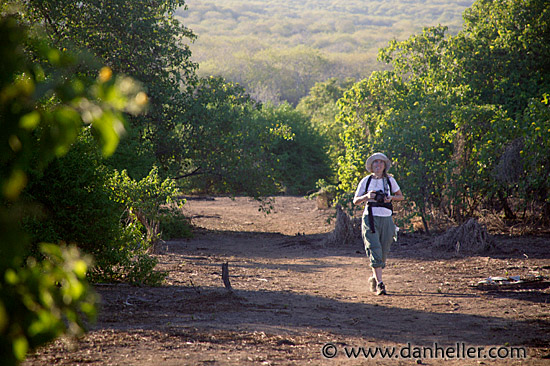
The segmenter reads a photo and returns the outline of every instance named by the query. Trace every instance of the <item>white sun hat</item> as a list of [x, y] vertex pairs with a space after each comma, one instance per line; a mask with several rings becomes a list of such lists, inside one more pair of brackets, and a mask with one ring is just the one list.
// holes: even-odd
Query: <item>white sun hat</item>
[[385, 154], [378, 152], [372, 155], [367, 159], [366, 164], [366, 169], [370, 172], [372, 173], [372, 165], [375, 160], [380, 160], [384, 161], [386, 169], [385, 168], [386, 172], [390, 169], [391, 165], [391, 161], [390, 160]]

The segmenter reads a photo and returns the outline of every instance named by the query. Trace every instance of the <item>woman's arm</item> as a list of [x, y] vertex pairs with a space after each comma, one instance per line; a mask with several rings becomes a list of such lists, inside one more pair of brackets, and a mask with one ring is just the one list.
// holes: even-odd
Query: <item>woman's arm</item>
[[363, 203], [364, 202], [368, 201], [368, 200], [370, 197], [370, 192], [367, 193], [361, 196], [354, 197], [353, 203], [355, 204], [353, 205], [358, 205]]
[[386, 200], [387, 202], [396, 201], [400, 201], [404, 200], [404, 197], [401, 191], [401, 190], [396, 191], [398, 192], [394, 192], [394, 195], [387, 198]]
[[368, 191], [368, 192], [361, 196], [358, 196], [354, 198], [353, 203], [356, 205], [372, 200], [376, 197], [376, 192], [374, 191]]
[[[367, 177], [366, 177], [362, 179], [358, 185], [353, 201], [353, 205], [358, 205], [368, 200], [369, 198], [369, 192], [366, 192], [365, 193], [367, 187], [365, 185], [366, 183]], [[365, 192], [363, 195], [357, 195], [361, 192]]]

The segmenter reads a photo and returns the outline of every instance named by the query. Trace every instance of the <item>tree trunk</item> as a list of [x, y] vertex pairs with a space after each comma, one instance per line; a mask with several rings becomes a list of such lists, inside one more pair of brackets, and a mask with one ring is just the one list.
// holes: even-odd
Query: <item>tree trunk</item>
[[422, 222], [426, 233], [427, 235], [431, 235], [429, 229], [427, 221], [426, 221], [424, 212], [422, 212], [421, 215]]
[[499, 190], [498, 193], [498, 197], [499, 199], [505, 214], [505, 219], [508, 220], [515, 220], [516, 216], [512, 210], [509, 206], [506, 198], [501, 190]]

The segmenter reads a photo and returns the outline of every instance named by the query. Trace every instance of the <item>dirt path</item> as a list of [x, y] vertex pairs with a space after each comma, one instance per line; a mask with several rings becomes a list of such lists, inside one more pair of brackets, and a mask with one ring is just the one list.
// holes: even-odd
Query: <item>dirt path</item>
[[[362, 353], [356, 358], [345, 353], [379, 347], [395, 352], [389, 360], [378, 356], [374, 360], [379, 364], [404, 365], [414, 364], [439, 365], [445, 351], [449, 365], [514, 364], [550, 365], [550, 289], [548, 284], [540, 283], [530, 287], [501, 289], [490, 291], [474, 288], [469, 285], [489, 276], [509, 276], [550, 275], [550, 238], [499, 238], [497, 243], [501, 253], [485, 257], [464, 257], [442, 256], [430, 249], [430, 238], [412, 235], [402, 236], [392, 250], [385, 276], [389, 296], [379, 297], [368, 292], [366, 282], [369, 272], [361, 245], [341, 247], [324, 246], [324, 237], [334, 227], [325, 221], [332, 212], [316, 210], [315, 202], [295, 197], [281, 197], [276, 200], [273, 213], [267, 216], [258, 211], [258, 204], [247, 198], [228, 199], [190, 200], [184, 208], [199, 230], [193, 239], [168, 242], [160, 259], [160, 269], [170, 271], [166, 284], [159, 288], [134, 287], [123, 285], [98, 286], [98, 291], [103, 299], [103, 308], [98, 322], [86, 336], [77, 341], [58, 341], [29, 358], [25, 365], [264, 365], [352, 365], [372, 363]], [[222, 264], [228, 262], [230, 279], [234, 292], [227, 292], [221, 278]], [[517, 347], [525, 348], [528, 359], [511, 359]], [[323, 357], [322, 349], [330, 356], [336, 351], [334, 358]], [[490, 357], [507, 356], [496, 361]]]

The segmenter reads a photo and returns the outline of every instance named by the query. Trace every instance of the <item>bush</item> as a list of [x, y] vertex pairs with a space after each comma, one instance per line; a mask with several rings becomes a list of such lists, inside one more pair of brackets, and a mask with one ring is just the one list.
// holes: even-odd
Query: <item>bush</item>
[[290, 131], [291, 137], [281, 137], [271, 143], [267, 148], [274, 158], [273, 166], [275, 179], [282, 185], [287, 194], [303, 194], [315, 188], [316, 182], [320, 179], [327, 179], [331, 174], [330, 165], [326, 151], [327, 141], [311, 126], [309, 118], [302, 113], [292, 108], [288, 103], [279, 106], [265, 105], [257, 114], [256, 119], [257, 123], [272, 124], [277, 128], [283, 126]]
[[[112, 79], [109, 67], [104, 69], [109, 76], [94, 81], [77, 74], [75, 70], [77, 62], [87, 63], [75, 55], [50, 48], [40, 39], [28, 39], [26, 28], [18, 24], [18, 17], [1, 15], [0, 20], [0, 55], [2, 60], [0, 76], [0, 152], [0, 288], [0, 351], [3, 365], [16, 365], [24, 359], [27, 352], [54, 339], [64, 333], [74, 334], [82, 332], [86, 321], [94, 316], [96, 297], [85, 278], [90, 262], [89, 256], [82, 256], [75, 246], [36, 243], [45, 239], [39, 234], [52, 238], [60, 238], [64, 236], [51, 218], [54, 214], [63, 221], [65, 228], [71, 225], [86, 230], [91, 223], [84, 220], [71, 224], [71, 217], [84, 218], [88, 215], [74, 215], [80, 199], [71, 204], [61, 192], [72, 195], [75, 188], [89, 187], [80, 191], [86, 199], [84, 211], [96, 213], [88, 216], [97, 219], [108, 228], [115, 227], [109, 220], [101, 221], [108, 210], [95, 205], [88, 206], [102, 186], [93, 174], [82, 177], [77, 173], [65, 174], [62, 179], [74, 179], [84, 184], [70, 186], [72, 191], [57, 183], [58, 173], [67, 172], [58, 160], [50, 166], [55, 170], [50, 172], [48, 164], [70, 150], [80, 131], [91, 129], [100, 142], [105, 157], [115, 150], [124, 121], [121, 113], [136, 99], [133, 80], [125, 79], [125, 91]], [[34, 240], [34, 256], [29, 256], [30, 237]], [[25, 232], [22, 221], [31, 229], [30, 233]], [[49, 212], [44, 203], [51, 203]], [[45, 182], [54, 183], [52, 188]]]
[[140, 284], [155, 286], [160, 284], [166, 276], [166, 272], [154, 271], [155, 267], [159, 260], [147, 253], [151, 242], [147, 240], [142, 227], [138, 220], [130, 221], [126, 226], [121, 225], [121, 229], [120, 236], [100, 256], [96, 258], [96, 264], [90, 271], [88, 276], [91, 281], [104, 283], [123, 282], [135, 285]]
[[84, 134], [74, 144], [72, 148], [64, 157], [54, 160], [43, 174], [34, 173], [25, 192], [28, 199], [32, 199], [35, 203], [35, 208], [24, 221], [24, 225], [30, 235], [35, 249], [38, 242], [45, 241], [55, 243], [62, 241], [68, 243], [76, 243], [80, 249], [99, 258], [120, 234], [120, 220], [123, 210], [118, 204], [110, 199], [110, 195], [104, 186], [110, 173], [101, 163], [101, 156], [97, 148], [93, 143], [91, 136]]
[[124, 169], [122, 172], [115, 171], [108, 183], [109, 189], [111, 193], [111, 199], [124, 207], [125, 217], [128, 223], [139, 222], [144, 229], [150, 246], [160, 239], [161, 233], [161, 223], [168, 230], [174, 232], [177, 220], [181, 218], [182, 231], [185, 232], [188, 225], [182, 214], [178, 211], [186, 201], [177, 198], [180, 192], [174, 180], [168, 178], [162, 181], [156, 167], [153, 167], [149, 174], [140, 181], [133, 180]]
[[[85, 252], [93, 255], [95, 263], [87, 277], [94, 282], [127, 282], [133, 284], [158, 285], [166, 275], [153, 270], [158, 261], [149, 254], [152, 244], [158, 237], [158, 233], [146, 228], [131, 211], [145, 212], [149, 222], [158, 222], [159, 216], [150, 213], [159, 211], [159, 207], [150, 201], [167, 202], [171, 190], [167, 190], [166, 186], [152, 187], [158, 180], [158, 175], [153, 174], [153, 178], [147, 177], [142, 181], [151, 183], [140, 185], [129, 178], [126, 173], [112, 172], [102, 164], [102, 157], [88, 134], [83, 134], [74, 144], [72, 149], [63, 157], [52, 162], [45, 173], [41, 175], [37, 173], [25, 192], [28, 200], [32, 198], [35, 207], [25, 219], [24, 224], [33, 244], [31, 254], [38, 254], [38, 243], [42, 241], [74, 243]], [[145, 197], [145, 192], [149, 192], [149, 198]], [[112, 183], [121, 179], [118, 185]]]
[[178, 207], [168, 206], [170, 207], [161, 209], [161, 213], [159, 217], [159, 223], [162, 240], [167, 240], [181, 238], [187, 238], [192, 236], [192, 231], [189, 219], [182, 213]]

